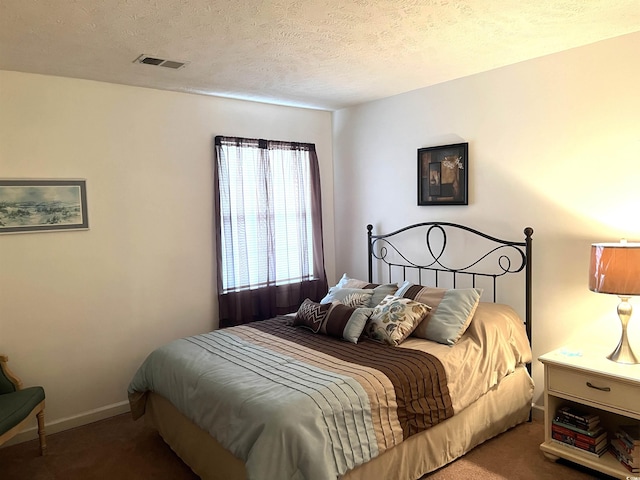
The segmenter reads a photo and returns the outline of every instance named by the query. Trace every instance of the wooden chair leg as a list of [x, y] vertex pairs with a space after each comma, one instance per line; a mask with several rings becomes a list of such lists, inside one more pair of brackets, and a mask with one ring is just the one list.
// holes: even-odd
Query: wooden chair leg
[[37, 414], [38, 433], [40, 446], [40, 453], [44, 456], [46, 452], [47, 447], [46, 442], [45, 425], [44, 420], [44, 409]]

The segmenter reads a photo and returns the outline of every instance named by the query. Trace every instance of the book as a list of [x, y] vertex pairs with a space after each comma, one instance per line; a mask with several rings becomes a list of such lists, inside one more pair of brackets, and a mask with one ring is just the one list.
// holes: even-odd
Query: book
[[590, 430], [595, 428], [600, 422], [600, 415], [587, 413], [572, 407], [565, 406], [556, 410], [555, 418], [564, 423], [568, 423], [584, 430]]
[[606, 436], [602, 441], [597, 444], [593, 444], [580, 441], [575, 439], [575, 437], [569, 436], [556, 432], [552, 432], [552, 438], [570, 446], [573, 446], [582, 450], [592, 453], [598, 453], [602, 454], [607, 448], [607, 441]]
[[566, 447], [579, 451], [591, 456], [600, 457], [609, 450], [606, 444], [600, 451], [595, 451], [595, 452], [581, 448], [578, 446], [567, 443], [552, 437], [552, 441], [565, 446]]
[[564, 417], [568, 419], [572, 419], [579, 422], [589, 425], [599, 423], [599, 415], [582, 411], [573, 407], [569, 406], [563, 406], [557, 410], [556, 414]]
[[634, 444], [630, 442], [628, 438], [620, 431], [616, 431], [614, 434], [616, 438], [619, 442], [620, 446], [625, 449], [628, 453], [632, 455], [637, 454], [640, 458], [640, 446]]
[[613, 445], [609, 448], [609, 452], [628, 470], [632, 473], [640, 473], [640, 468], [628, 464], [623, 456], [621, 456], [619, 452], [615, 448]]
[[600, 421], [599, 416], [593, 417], [589, 417], [589, 419], [581, 419], [574, 415], [568, 415], [564, 412], [558, 411], [555, 417], [558, 421], [572, 425], [584, 430], [590, 430], [594, 429], [599, 425]]
[[569, 429], [578, 433], [592, 437], [596, 437], [600, 435], [605, 430], [601, 426], [597, 425], [591, 430], [584, 429], [577, 426], [563, 421], [556, 417], [552, 422], [552, 426], [555, 425]]
[[553, 423], [551, 428], [552, 432], [556, 432], [563, 435], [574, 438], [576, 441], [580, 441], [592, 445], [597, 445], [603, 440], [607, 440], [607, 433], [604, 429], [600, 428], [592, 433], [593, 435], [584, 434], [572, 429], [563, 426], [555, 423]]
[[624, 462], [628, 465], [633, 468], [640, 468], [640, 459], [632, 456], [626, 452], [624, 448], [621, 446], [619, 441], [616, 439], [611, 442], [611, 448], [615, 450], [618, 458], [625, 461]]
[[607, 439], [606, 437], [597, 443], [589, 443], [578, 440], [574, 437], [560, 433], [556, 432], [551, 432], [551, 437], [562, 442], [582, 449], [593, 453], [597, 452], [601, 452], [607, 445]]
[[624, 435], [631, 444], [635, 446], [640, 446], [640, 425], [635, 424], [633, 425], [621, 425], [618, 429], [619, 432]]

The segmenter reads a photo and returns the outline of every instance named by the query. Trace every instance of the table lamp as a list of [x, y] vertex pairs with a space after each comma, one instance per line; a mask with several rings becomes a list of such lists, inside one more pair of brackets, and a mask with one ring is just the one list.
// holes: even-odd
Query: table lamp
[[627, 326], [632, 313], [632, 307], [629, 301], [631, 296], [640, 295], [640, 243], [628, 243], [624, 240], [619, 243], [602, 243], [592, 244], [591, 249], [589, 280], [589, 289], [595, 292], [619, 295], [620, 301], [617, 310], [622, 327], [622, 334], [617, 347], [607, 358], [618, 363], [629, 364], [636, 364], [640, 363], [632, 350], [628, 339]]

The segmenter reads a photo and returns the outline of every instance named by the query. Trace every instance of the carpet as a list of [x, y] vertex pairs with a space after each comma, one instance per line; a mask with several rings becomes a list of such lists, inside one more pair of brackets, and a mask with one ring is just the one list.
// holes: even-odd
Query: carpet
[[[142, 420], [135, 422], [126, 414], [52, 435], [47, 436], [48, 450], [46, 457], [39, 456], [37, 440], [0, 448], [0, 479], [5, 480], [198, 480], [197, 476], [178, 458], [155, 431], [145, 426]], [[439, 470], [423, 476], [423, 480], [454, 480], [458, 479], [507, 480], [550, 480], [563, 479], [578, 480], [609, 479], [611, 478], [569, 463], [548, 461], [538, 448], [544, 437], [543, 423], [532, 421], [518, 426], [480, 445], [466, 455]]]

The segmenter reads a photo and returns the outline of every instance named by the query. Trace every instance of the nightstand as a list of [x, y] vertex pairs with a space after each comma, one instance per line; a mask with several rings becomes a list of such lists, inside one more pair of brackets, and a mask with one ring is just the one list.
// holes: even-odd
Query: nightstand
[[601, 424], [608, 432], [610, 440], [618, 425], [640, 423], [640, 365], [625, 365], [616, 363], [606, 358], [608, 352], [595, 347], [576, 350], [567, 347], [559, 349], [543, 355], [539, 359], [544, 365], [544, 414], [545, 440], [540, 447], [548, 459], [555, 460], [562, 458], [621, 479], [625, 479], [633, 475], [608, 451], [600, 458], [551, 440], [551, 425], [557, 409], [564, 405], [569, 405], [584, 411], [598, 414], [601, 420]]

